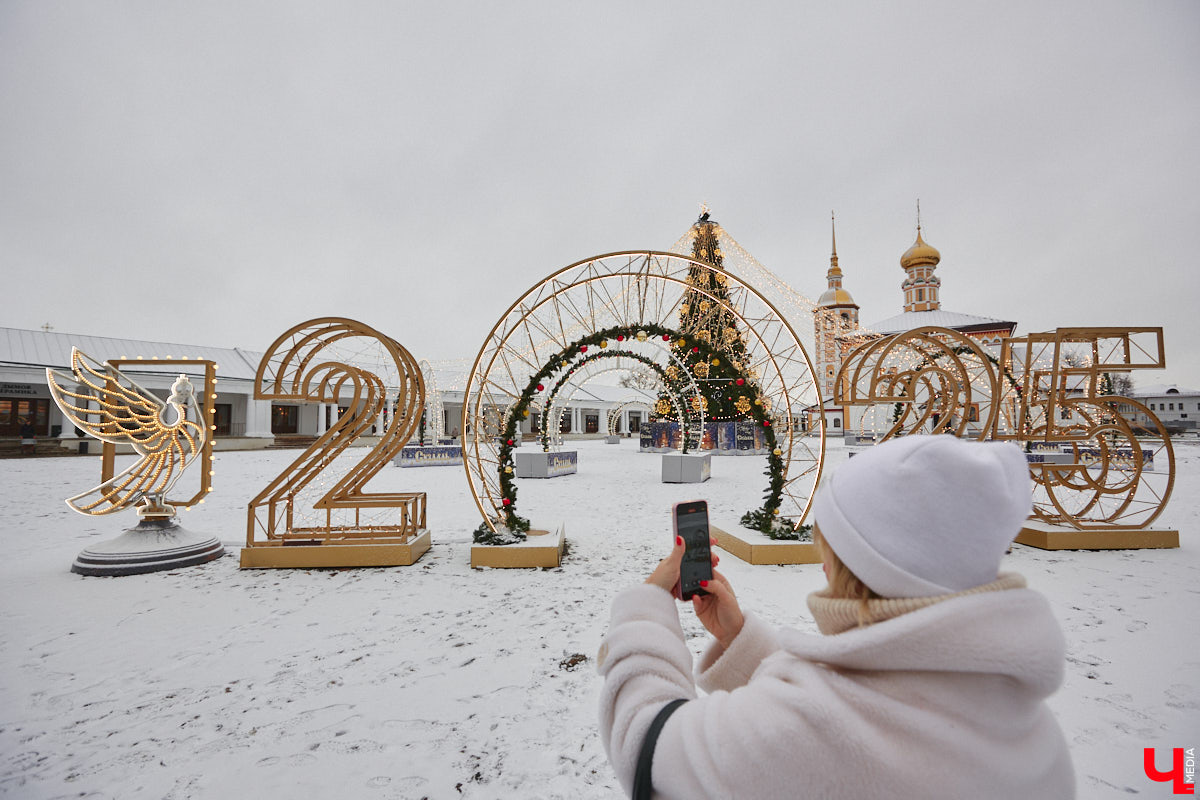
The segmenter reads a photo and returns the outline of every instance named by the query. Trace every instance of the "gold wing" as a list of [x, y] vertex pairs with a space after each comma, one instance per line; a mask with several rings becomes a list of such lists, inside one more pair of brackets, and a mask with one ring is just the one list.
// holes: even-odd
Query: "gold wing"
[[189, 409], [198, 421], [203, 419], [193, 393], [186, 392], [186, 403], [173, 403], [176, 420], [169, 424], [165, 421], [168, 405], [115, 368], [101, 363], [74, 348], [72, 354], [72, 376], [47, 368], [47, 378], [52, 397], [63, 412], [75, 425], [96, 439], [114, 444], [128, 444], [142, 457], [131, 466], [98, 486], [66, 501], [74, 510], [91, 515], [107, 514], [122, 510], [146, 497], [156, 498], [160, 502], [204, 445], [207, 432], [203, 425], [188, 419]]

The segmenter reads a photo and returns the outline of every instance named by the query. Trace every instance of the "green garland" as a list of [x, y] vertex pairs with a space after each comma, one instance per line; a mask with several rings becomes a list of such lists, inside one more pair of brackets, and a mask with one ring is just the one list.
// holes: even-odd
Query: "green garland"
[[[636, 339], [639, 333], [664, 338], [681, 346], [694, 348], [695, 352], [708, 359], [721, 355], [701, 339], [655, 324], [608, 328], [582, 337], [548, 360], [538, 372], [531, 377], [520, 397], [513, 405], [500, 441], [498, 470], [503, 512], [503, 531], [494, 531], [486, 521], [475, 530], [474, 539], [477, 544], [508, 544], [525, 540], [530, 521], [516, 514], [517, 491], [514, 478], [513, 452], [521, 420], [527, 417], [534, 396], [556, 372], [567, 369], [589, 348], [611, 339], [619, 341]], [[774, 430], [761, 401], [761, 388], [737, 369], [736, 374], [742, 381], [751, 404], [749, 413], [752, 419], [763, 427], [768, 448], [768, 467], [764, 474], [770, 479], [762, 507], [743, 516], [742, 524], [769, 533], [784, 524], [778, 517], [784, 483], [782, 457]], [[567, 375], [557, 381], [555, 391], [560, 388]], [[543, 410], [544, 419], [550, 407], [548, 402]], [[629, 351], [620, 351], [621, 355], [635, 356]], [[684, 453], [689, 444], [685, 433]], [[543, 438], [548, 426], [543, 423]]]
[[[548, 451], [550, 446], [550, 422], [549, 417], [553, 401], [562, 386], [567, 382], [577, 369], [588, 363], [605, 358], [622, 357], [627, 357], [640, 362], [650, 367], [658, 373], [665, 383], [666, 379], [665, 370], [656, 362], [648, 356], [624, 350], [603, 350], [598, 353], [587, 355], [581, 360], [573, 364], [570, 369], [565, 371], [552, 388], [546, 395], [541, 416], [541, 432], [540, 439], [544, 451]], [[679, 395], [671, 393], [678, 407], [683, 407], [684, 399]]]

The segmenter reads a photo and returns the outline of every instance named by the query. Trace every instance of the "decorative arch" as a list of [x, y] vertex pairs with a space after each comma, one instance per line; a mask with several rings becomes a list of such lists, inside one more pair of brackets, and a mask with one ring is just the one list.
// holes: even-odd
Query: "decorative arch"
[[[751, 403], [746, 414], [763, 426], [768, 438], [771, 482], [763, 512], [794, 517], [797, 527], [806, 515], [820, 475], [824, 452], [824, 425], [819, 426], [816, 437], [805, 436], [797, 421], [803, 409], [821, 405], [810, 359], [794, 329], [765, 296], [735, 275], [686, 255], [653, 251], [627, 251], [599, 256], [564, 267], [531, 288], [507, 309], [488, 334], [470, 370], [464, 393], [464, 427], [472, 433], [464, 438], [464, 465], [472, 494], [487, 527], [494, 532], [501, 526], [518, 533], [529, 525], [516, 514], [516, 488], [511, 476], [512, 418], [499, 438], [487, 435], [483, 422], [489, 409], [510, 408], [520, 415], [532, 400], [531, 387], [545, 386], [544, 378], [565, 366], [607, 330], [633, 330], [638, 333], [609, 344], [635, 349], [647, 344], [656, 329], [669, 341], [674, 334], [701, 353], [722, 354], [704, 342], [673, 330], [686, 292], [697, 294], [731, 314], [745, 334], [745, 361], [737, 365]], [[703, 287], [719, 284], [729, 291], [727, 300]], [[688, 273], [705, 275], [704, 285], [688, 284]]]
[[437, 443], [444, 435], [444, 407], [442, 395], [437, 386], [435, 373], [429, 361], [421, 359], [419, 366], [425, 387], [425, 400], [423, 421], [419, 433], [420, 442], [424, 445], [427, 433], [433, 443]]
[[[702, 396], [694, 380], [689, 374], [689, 391], [677, 394], [670, 391], [666, 379], [666, 368], [649, 356], [632, 351], [601, 348], [597, 353], [587, 355], [567, 367], [550, 390], [545, 393], [546, 400], [543, 411], [541, 440], [545, 451], [552, 445], [561, 445], [561, 436], [554, 425], [552, 435], [550, 421], [560, 419], [557, 415], [571, 400], [575, 391], [598, 373], [589, 374], [586, 380], [578, 382], [571, 379], [581, 369], [585, 369], [600, 361], [627, 358], [647, 366], [657, 374], [665, 389], [667, 398], [684, 434], [680, 442], [681, 450], [686, 453], [689, 446], [697, 446], [702, 435], [703, 409], [696, 399]], [[669, 348], [655, 348], [660, 353], [665, 353], [667, 358], [678, 367], [678, 361]], [[611, 338], [621, 336], [623, 341], [627, 338], [626, 334], [610, 332]], [[625, 366], [619, 365], [608, 369], [629, 369]], [[564, 398], [560, 392], [567, 388], [567, 394]], [[608, 342], [607, 338], [601, 338], [600, 342]]]
[[620, 419], [622, 413], [635, 407], [639, 410], [645, 409], [648, 413], [653, 410], [648, 402], [640, 400], [631, 400], [622, 403], [609, 411], [606, 417], [606, 435], [612, 435], [614, 423]]

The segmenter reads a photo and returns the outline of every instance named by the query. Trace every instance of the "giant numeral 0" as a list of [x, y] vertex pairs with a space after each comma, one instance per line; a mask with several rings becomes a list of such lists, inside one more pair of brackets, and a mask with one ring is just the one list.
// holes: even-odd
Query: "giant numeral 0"
[[[411, 354], [396, 341], [359, 322], [341, 318], [319, 318], [298, 325], [280, 336], [264, 355], [256, 374], [255, 399], [330, 404], [342, 409], [335, 423], [249, 502], [247, 544], [252, 547], [258, 530], [270, 540], [311, 541], [409, 539], [425, 527], [425, 493], [366, 493], [364, 487], [410, 439], [419, 422], [425, 394], [420, 369]], [[377, 444], [344, 475], [322, 494], [310, 485], [356, 440], [385, 418], [384, 431]], [[376, 513], [365, 509], [395, 509], [397, 513], [381, 521]], [[304, 495], [321, 494], [314, 503], [301, 500]], [[388, 407], [394, 396], [394, 409]]]

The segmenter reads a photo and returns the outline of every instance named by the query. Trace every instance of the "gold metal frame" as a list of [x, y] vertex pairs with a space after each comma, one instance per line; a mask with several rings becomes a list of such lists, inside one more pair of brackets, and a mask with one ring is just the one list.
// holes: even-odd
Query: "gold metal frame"
[[[533, 286], [508, 308], [486, 337], [470, 371], [464, 394], [464, 464], [470, 489], [483, 519], [493, 530], [504, 515], [498, 473], [500, 463], [495, 436], [485, 424], [487, 409], [505, 409], [519, 399], [530, 377], [580, 336], [614, 327], [635, 328], [640, 325], [656, 325], [673, 329], [685, 291], [691, 290], [710, 300], [713, 315], [723, 306], [746, 328], [747, 370], [758, 381], [783, 454], [785, 514], [801, 521], [806, 514], [820, 475], [825, 445], [823, 424], [814, 450], [797, 421], [803, 409], [821, 404], [810, 359], [795, 331], [769, 300], [736, 276], [685, 255], [653, 251], [629, 251], [601, 255], [564, 267]], [[719, 281], [731, 290], [728, 304], [713, 293], [687, 283], [689, 268], [710, 272], [709, 286]]]
[[[328, 316], [301, 323], [280, 336], [264, 354], [255, 377], [255, 399], [345, 404], [349, 410], [248, 503], [247, 548], [299, 541], [327, 544], [357, 542], [404, 544], [420, 535], [426, 524], [426, 496], [424, 492], [367, 493], [364, 487], [411, 438], [419, 423], [425, 395], [421, 372], [413, 356], [395, 340], [358, 321]], [[324, 524], [302, 524], [294, 513], [303, 491], [357, 439], [369, 433], [392, 396], [397, 406], [377, 444], [310, 507], [326, 511]], [[357, 338], [382, 349], [396, 371], [388, 370], [391, 387], [375, 371], [328, 357], [327, 353]], [[380, 524], [362, 519], [364, 509], [395, 509], [398, 519]], [[260, 532], [267, 541], [255, 539]]]
[[[1134, 399], [1100, 395], [1101, 375], [1165, 367], [1162, 327], [1071, 327], [1002, 340], [999, 358], [994, 358], [969, 337], [948, 329], [930, 327], [887, 336], [861, 345], [847, 356], [837, 377], [838, 401], [850, 406], [872, 406], [881, 414], [893, 413], [879, 440], [915, 433], [950, 433], [962, 437], [1015, 441], [1032, 450], [1034, 444], [1047, 445], [1051, 462], [1029, 464], [1035, 482], [1034, 517], [1047, 524], [1084, 530], [1145, 529], [1160, 515], [1171, 495], [1174, 481], [1174, 452], [1166, 429], [1150, 410]], [[1139, 432], [1119, 409], [1123, 405], [1148, 419], [1148, 426]], [[1053, 463], [1062, 449], [1073, 455], [1071, 463]], [[971, 407], [978, 411], [974, 428], [967, 423]], [[1154, 472], [1144, 469], [1153, 460]]]
[[[176, 508], [187, 508], [201, 502], [211, 490], [216, 373], [214, 361], [190, 358], [110, 359], [101, 364], [73, 347], [71, 364], [75, 380], [89, 387], [92, 392], [78, 392], [65, 386], [66, 376], [47, 368], [48, 384], [56, 404], [71, 421], [102, 442], [101, 485], [66, 501], [75, 510], [88, 515], [103, 515], [117, 512], [146, 500], [138, 509], [139, 516], [172, 517]], [[200, 419], [188, 420], [184, 412], [175, 424], [165, 425], [160, 414], [169, 405], [119, 371], [122, 365], [155, 366], [203, 366], [205, 379], [195, 408]], [[199, 489], [185, 501], [165, 497], [184, 471], [199, 458], [202, 464]], [[143, 459], [116, 476], [115, 461], [117, 444], [129, 444]], [[75, 502], [99, 494], [86, 506]], [[194, 388], [189, 394], [196, 401]], [[122, 483], [114, 479], [126, 476]]]
[[[688, 386], [677, 395], [667, 391], [666, 396], [673, 408], [673, 414], [679, 423], [681, 432], [680, 449], [689, 436], [691, 441], [700, 441], [703, 430], [703, 411], [695, 399], [703, 396], [693, 376], [681, 363], [671, 348], [658, 348], [659, 352], [680, 370], [680, 375], [686, 375]], [[568, 378], [558, 390], [550, 396], [551, 403], [549, 418], [554, 419], [564, 411], [573, 398], [575, 393], [594, 378], [607, 372], [628, 370], [630, 366], [621, 364], [592, 369], [598, 362], [590, 360], [582, 366], [569, 365], [568, 370], [581, 369], [588, 371], [583, 380], [577, 381]], [[652, 368], [641, 361], [636, 362], [651, 369], [660, 377], [660, 383], [665, 376], [664, 367], [656, 363]], [[562, 446], [561, 432], [556, 428], [548, 440], [555, 446]], [[619, 350], [604, 354], [603, 359], [620, 361], [622, 354]]]
[[997, 395], [998, 377], [989, 357], [977, 342], [954, 330], [932, 325], [866, 342], [848, 356], [837, 376], [838, 401], [848, 405], [898, 409], [880, 440], [915, 433], [951, 433], [960, 437], [983, 439], [991, 436], [1000, 408], [992, 401]]

